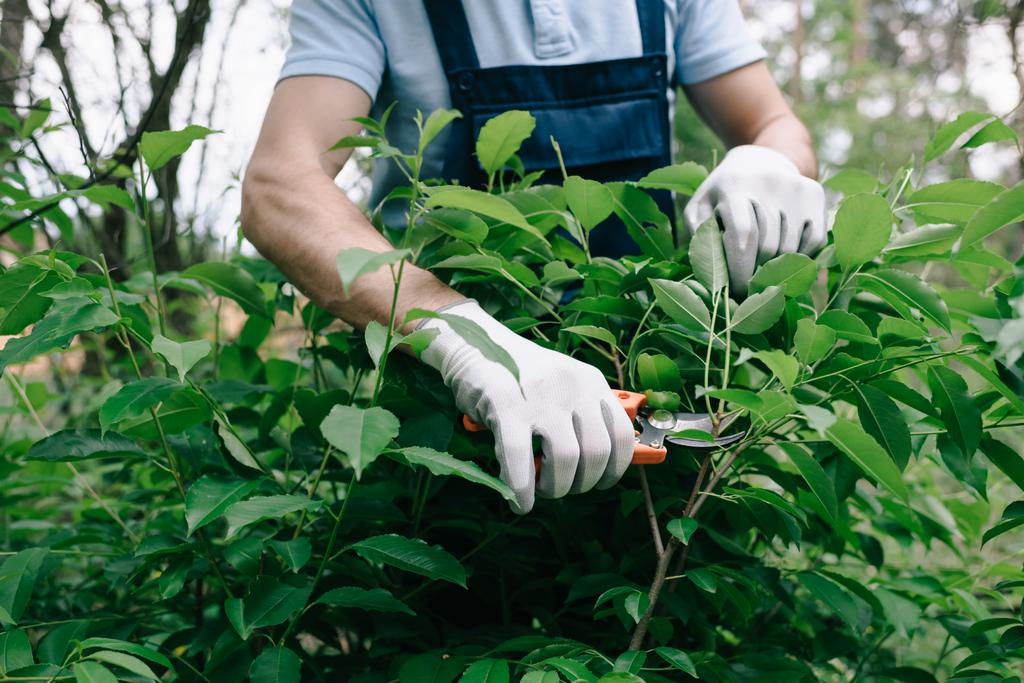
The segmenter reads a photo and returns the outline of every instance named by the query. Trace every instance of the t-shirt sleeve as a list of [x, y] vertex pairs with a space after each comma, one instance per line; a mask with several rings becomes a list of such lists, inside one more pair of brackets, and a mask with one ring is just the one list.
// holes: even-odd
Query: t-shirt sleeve
[[278, 80], [305, 75], [320, 75], [336, 77], [351, 81], [364, 90], [373, 100], [376, 96], [385, 70], [386, 52], [373, 13], [366, 0], [294, 0], [289, 25], [291, 42]]
[[678, 85], [698, 83], [765, 58], [766, 52], [758, 41], [754, 39], [747, 25], [736, 0], [677, 0], [678, 16], [675, 38], [676, 67], [675, 80]]

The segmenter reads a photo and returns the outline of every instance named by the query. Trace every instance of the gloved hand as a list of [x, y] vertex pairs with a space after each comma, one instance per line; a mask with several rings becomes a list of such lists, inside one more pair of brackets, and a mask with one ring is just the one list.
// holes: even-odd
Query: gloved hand
[[717, 216], [723, 230], [723, 240], [730, 277], [730, 292], [745, 294], [756, 266], [782, 253], [799, 251], [806, 254], [813, 254], [826, 244], [825, 194], [819, 183], [802, 175], [793, 162], [775, 150], [758, 145], [744, 145], [733, 148], [699, 187], [684, 209], [684, 221], [691, 234], [708, 219]]
[[[542, 347], [514, 333], [484, 311], [475, 300], [465, 300], [446, 309], [443, 313], [461, 316], [480, 325], [494, 343], [505, 349], [519, 367], [520, 382], [503, 366], [484, 357], [441, 319], [428, 319], [421, 327], [440, 331], [423, 353], [420, 359], [440, 372], [446, 384], [453, 390], [457, 407], [476, 422], [486, 426], [495, 434], [496, 451], [501, 467], [501, 478], [512, 488], [516, 497], [511, 506], [519, 515], [531, 511], [536, 493], [547, 498], [614, 486], [630, 463], [634, 446], [634, 428], [600, 371], [573, 358]], [[535, 473], [532, 439], [535, 434], [541, 438], [543, 457], [539, 479]]]

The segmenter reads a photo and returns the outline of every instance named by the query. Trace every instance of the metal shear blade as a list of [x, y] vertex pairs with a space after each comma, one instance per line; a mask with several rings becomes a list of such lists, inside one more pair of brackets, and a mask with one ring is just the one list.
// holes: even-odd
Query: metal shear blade
[[[710, 415], [703, 413], [672, 412], [664, 409], [658, 409], [647, 412], [643, 411], [636, 417], [639, 427], [638, 441], [654, 448], [661, 448], [665, 442], [693, 448], [714, 448], [727, 446], [743, 438], [747, 432], [740, 431], [708, 439], [694, 438], [679, 435], [680, 432], [697, 431], [712, 435], [714, 428]], [[725, 431], [736, 419], [731, 416], [719, 423], [719, 432]]]

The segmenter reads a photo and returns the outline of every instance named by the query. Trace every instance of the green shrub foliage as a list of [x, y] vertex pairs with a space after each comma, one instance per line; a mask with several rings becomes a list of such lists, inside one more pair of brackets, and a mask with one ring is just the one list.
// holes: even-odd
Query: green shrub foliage
[[[388, 145], [381, 123], [365, 119], [366, 135], [338, 141], [405, 170], [410, 183], [389, 199], [409, 205], [407, 229], [388, 232], [397, 249], [384, 255], [354, 249], [338, 255], [340, 285], [385, 268], [399, 281], [406, 262], [429, 268], [525, 336], [601, 368], [612, 385], [649, 393], [651, 402], [743, 421], [748, 434], [723, 450], [672, 448], [665, 464], [632, 467], [616, 488], [540, 503], [527, 517], [510, 513], [488, 433], [467, 433], [440, 378], [396, 347], [423, 350], [430, 336], [397, 334], [398, 320], [352, 332], [300, 297], [269, 262], [240, 255], [156, 277], [111, 278], [104, 261], [55, 248], [19, 258], [0, 275], [0, 333], [11, 335], [0, 354], [11, 401], [1, 409], [0, 680], [333, 682], [782, 681], [1018, 681], [1024, 637], [1021, 558], [1024, 392], [1024, 266], [985, 248], [985, 238], [1014, 227], [1024, 214], [1024, 189], [967, 179], [930, 183], [945, 153], [984, 143], [972, 128], [993, 120], [983, 114], [957, 118], [927, 143], [927, 166], [901, 168], [889, 179], [842, 171], [826, 182], [839, 201], [829, 246], [814, 258], [791, 253], [761, 264], [744, 299], [730, 295], [719, 233], [712, 223], [683, 240], [646, 192], [659, 188], [689, 195], [707, 172], [692, 162], [661, 169], [637, 182], [602, 184], [572, 176], [555, 185], [523, 172], [514, 151], [533, 125], [527, 112], [507, 112], [482, 128], [477, 153], [490, 176], [488, 192], [421, 179], [422, 151], [458, 113], [436, 112], [421, 122], [423, 143], [411, 154]], [[60, 196], [126, 208], [143, 237], [151, 233], [144, 189], [152, 171], [210, 132], [193, 127], [145, 137], [128, 189], [96, 183]], [[24, 244], [45, 220], [66, 233], [74, 223], [50, 197], [32, 197], [12, 173], [4, 180], [4, 219]], [[589, 230], [611, 219], [622, 220], [643, 254], [614, 261], [588, 254]], [[209, 329], [228, 299], [248, 317], [238, 335], [182, 335], [166, 316], [184, 308]], [[90, 375], [57, 370], [47, 385], [19, 368], [43, 355], [56, 362], [69, 346], [98, 360]], [[508, 365], [485, 337], [466, 331], [472, 343]]]

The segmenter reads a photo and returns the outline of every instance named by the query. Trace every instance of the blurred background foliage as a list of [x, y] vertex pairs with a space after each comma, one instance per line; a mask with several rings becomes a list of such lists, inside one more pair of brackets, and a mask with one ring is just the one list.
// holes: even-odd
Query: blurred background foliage
[[[174, 271], [219, 252], [237, 225], [238, 181], [251, 149], [287, 45], [287, 0], [1, 0], [0, 5], [0, 104], [22, 116], [33, 107], [53, 107], [47, 125], [66, 124], [22, 149], [7, 150], [38, 196], [76, 186], [99, 174], [123, 175], [118, 167], [133, 161], [120, 154], [141, 130], [161, 130], [196, 123], [231, 133], [214, 138], [198, 155], [171, 164], [159, 174], [152, 208], [164, 219], [157, 240], [157, 268]], [[842, 168], [859, 168], [885, 176], [905, 165], [939, 125], [963, 111], [975, 109], [996, 114], [1019, 133], [1024, 125], [1024, 107], [1019, 106], [1024, 88], [1024, 0], [740, 0], [753, 29], [767, 49], [778, 82], [815, 136], [825, 178]], [[92, 254], [103, 251], [119, 277], [129, 277], [141, 257], [125, 212], [114, 205], [101, 212], [85, 211], [67, 199], [60, 208], [84, 229], [62, 231], [63, 245]], [[929, 172], [1015, 184], [1022, 176], [1021, 152], [1005, 146], [992, 146], [949, 157], [946, 166]], [[679, 157], [711, 166], [723, 148], [681, 96], [675, 123]], [[343, 172], [338, 182], [358, 198], [366, 197], [365, 164], [354, 163]], [[3, 219], [4, 246], [11, 248], [11, 238], [33, 239]], [[52, 244], [60, 233], [56, 212], [47, 235]]]

